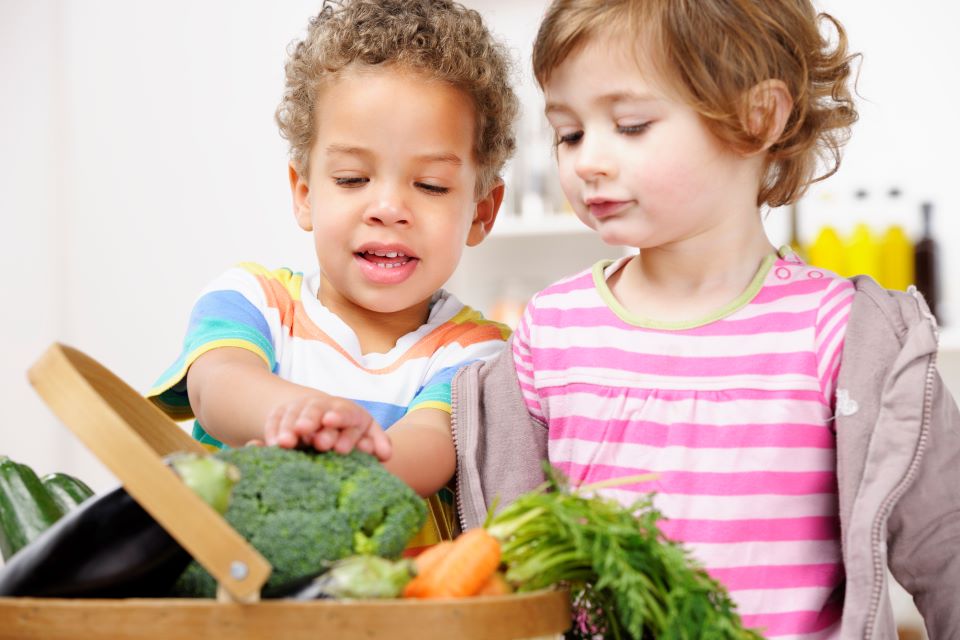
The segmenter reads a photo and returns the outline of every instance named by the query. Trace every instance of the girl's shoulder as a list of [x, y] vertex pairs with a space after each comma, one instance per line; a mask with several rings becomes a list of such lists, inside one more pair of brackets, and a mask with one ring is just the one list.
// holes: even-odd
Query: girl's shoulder
[[753, 299], [753, 303], [771, 303], [775, 307], [782, 306], [801, 308], [812, 308], [835, 304], [843, 300], [849, 301], [853, 296], [855, 289], [851, 280], [826, 269], [806, 263], [787, 249], [781, 249], [778, 255], [770, 265], [757, 294]]

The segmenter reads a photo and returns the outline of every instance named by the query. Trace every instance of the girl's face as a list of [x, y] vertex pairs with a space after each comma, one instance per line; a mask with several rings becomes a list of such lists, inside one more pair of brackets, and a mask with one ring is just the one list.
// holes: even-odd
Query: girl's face
[[474, 108], [469, 96], [455, 88], [398, 68], [350, 70], [323, 87], [315, 107], [318, 126], [311, 151], [308, 177], [291, 172], [295, 214], [302, 229], [312, 232], [322, 275], [321, 302], [342, 316], [406, 312], [423, 322], [430, 298], [454, 272], [465, 245], [479, 243], [495, 217], [499, 199], [491, 196], [477, 200], [475, 194], [478, 170], [473, 154]]
[[555, 69], [544, 89], [547, 117], [556, 134], [558, 164], [562, 189], [579, 218], [598, 233], [607, 244], [647, 248], [672, 246], [693, 239], [722, 241], [748, 216], [756, 217], [758, 209], [756, 202], [763, 162], [760, 156], [745, 157], [730, 150], [711, 134], [696, 111], [676, 97], [659, 78], [641, 68], [642, 57], [632, 55], [632, 44], [607, 39], [589, 41]]

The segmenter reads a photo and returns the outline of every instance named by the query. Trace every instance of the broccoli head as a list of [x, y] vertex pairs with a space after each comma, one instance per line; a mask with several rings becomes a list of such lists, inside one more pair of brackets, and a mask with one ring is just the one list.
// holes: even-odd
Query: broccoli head
[[[398, 478], [387, 471], [373, 456], [357, 451], [345, 455], [329, 452], [284, 449], [276, 447], [247, 447], [220, 451], [212, 455], [239, 468], [240, 478], [234, 488], [224, 518], [272, 564], [273, 572], [264, 588], [268, 589], [321, 572], [330, 562], [355, 554], [366, 554], [397, 558], [425, 521], [427, 508], [424, 500]], [[197, 562], [192, 562], [174, 588], [174, 596], [214, 597], [216, 582]]]

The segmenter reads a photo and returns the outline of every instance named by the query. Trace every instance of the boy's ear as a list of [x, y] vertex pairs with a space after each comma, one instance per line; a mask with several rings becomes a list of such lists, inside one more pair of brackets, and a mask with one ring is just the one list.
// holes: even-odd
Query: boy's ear
[[785, 129], [793, 107], [793, 99], [787, 86], [782, 80], [771, 79], [760, 82], [750, 89], [748, 96], [748, 124], [749, 131], [763, 141], [763, 146], [757, 151], [765, 151], [779, 140]]
[[489, 234], [492, 229], [504, 197], [505, 191], [504, 183], [498, 179], [496, 184], [486, 195], [476, 202], [474, 217], [467, 238], [466, 246], [477, 246]]
[[309, 187], [305, 177], [300, 174], [293, 162], [289, 162], [288, 171], [291, 191], [293, 202], [293, 211], [298, 224], [304, 231], [312, 231], [312, 220], [310, 208], [309, 193]]

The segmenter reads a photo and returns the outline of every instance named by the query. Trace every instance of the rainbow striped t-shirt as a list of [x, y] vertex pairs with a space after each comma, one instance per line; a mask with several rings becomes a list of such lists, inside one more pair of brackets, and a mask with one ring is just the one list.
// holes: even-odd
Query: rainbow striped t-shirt
[[706, 569], [729, 589], [747, 626], [761, 629], [766, 638], [833, 638], [839, 633], [843, 579], [837, 496], [835, 437], [832, 429], [833, 401], [843, 339], [854, 290], [850, 281], [804, 264], [787, 250], [768, 256], [744, 294], [713, 317], [681, 325], [657, 323], [635, 317], [616, 300], [606, 280], [628, 261], [602, 262], [537, 294], [528, 306], [514, 337], [514, 361], [528, 411], [548, 428], [549, 459], [577, 485], [648, 472], [657, 473], [657, 480], [603, 490], [606, 495], [629, 505], [646, 492], [656, 492], [653, 505], [663, 513], [662, 529], [668, 537], [683, 542]]
[[[450, 383], [458, 368], [478, 359], [490, 359], [501, 351], [510, 330], [503, 325], [483, 319], [482, 315], [443, 290], [434, 293], [427, 323], [401, 338], [390, 352], [362, 354], [356, 334], [341, 318], [322, 305], [318, 298], [320, 272], [307, 276], [284, 268], [271, 270], [254, 263], [242, 263], [219, 276], [203, 291], [194, 305], [182, 350], [176, 361], [163, 373], [147, 396], [176, 421], [193, 418], [186, 389], [186, 373], [191, 364], [204, 352], [225, 346], [245, 348], [259, 356], [281, 378], [355, 401], [366, 409], [385, 430], [410, 411], [430, 407], [450, 412]], [[446, 538], [453, 512], [449, 492], [442, 492], [443, 514], [436, 514], [436, 500], [431, 500], [432, 512], [439, 535]], [[194, 438], [217, 447], [224, 446], [194, 422]]]

